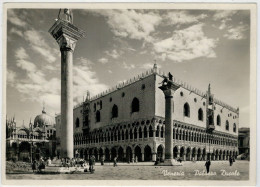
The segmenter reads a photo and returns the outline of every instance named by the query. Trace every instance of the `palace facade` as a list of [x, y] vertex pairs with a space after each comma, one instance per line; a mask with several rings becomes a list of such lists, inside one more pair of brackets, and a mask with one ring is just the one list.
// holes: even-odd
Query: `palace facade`
[[[74, 147], [75, 155], [88, 160], [90, 155], [95, 155], [98, 161], [102, 155], [107, 160], [112, 160], [116, 155], [120, 161], [131, 161], [133, 157], [139, 161], [154, 161], [158, 158], [164, 160], [165, 129], [165, 100], [163, 92], [158, 88], [166, 75], [158, 70], [155, 63], [154, 68], [130, 80], [125, 82], [94, 97], [90, 98], [89, 94], [84, 102], [74, 107], [73, 123], [74, 131]], [[174, 144], [173, 154], [175, 158], [181, 158], [184, 160], [204, 160], [209, 157], [213, 160], [225, 160], [232, 156], [238, 156], [238, 142], [239, 108], [234, 108], [216, 99], [211, 93], [210, 85], [205, 93], [186, 84], [174, 78], [171, 79], [181, 87], [174, 94], [173, 99], [174, 103], [173, 120], [174, 124], [172, 140]], [[57, 149], [58, 155], [60, 147], [59, 142], [62, 125], [60, 119], [60, 115], [56, 115], [57, 133]], [[207, 123], [214, 129], [212, 133], [207, 133]]]
[[37, 115], [34, 120], [34, 123], [30, 122], [28, 127], [23, 124], [18, 127], [14, 117], [6, 120], [6, 159], [8, 160], [12, 159], [26, 161], [31, 161], [35, 159], [37, 160], [41, 157], [52, 157], [56, 156], [56, 137], [55, 118], [51, 116], [46, 113], [45, 109], [43, 109], [41, 114]]

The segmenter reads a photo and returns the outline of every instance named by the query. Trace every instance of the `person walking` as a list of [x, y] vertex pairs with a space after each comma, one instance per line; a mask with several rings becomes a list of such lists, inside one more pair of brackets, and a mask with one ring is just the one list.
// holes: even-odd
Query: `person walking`
[[117, 157], [114, 157], [114, 167], [118, 166], [117, 165]]
[[102, 156], [101, 159], [101, 165], [104, 165], [104, 156]]
[[209, 159], [208, 159], [205, 164], [207, 172], [208, 174], [209, 172], [209, 171], [211, 163]]
[[229, 159], [230, 166], [232, 166], [233, 162], [233, 158], [231, 156]]

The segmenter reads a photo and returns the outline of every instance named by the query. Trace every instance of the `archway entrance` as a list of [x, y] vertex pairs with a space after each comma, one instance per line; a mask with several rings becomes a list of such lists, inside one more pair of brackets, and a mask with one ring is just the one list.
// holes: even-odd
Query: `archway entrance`
[[201, 149], [199, 147], [197, 155], [197, 160], [200, 161], [202, 160]]
[[194, 147], [192, 150], [192, 160], [195, 160], [195, 155], [196, 151]]
[[99, 153], [100, 161], [102, 157], [104, 157], [103, 149], [101, 147], [99, 150]]
[[30, 161], [30, 147], [31, 145], [27, 142], [21, 142], [19, 146], [19, 159], [23, 161]]
[[88, 153], [87, 149], [85, 149], [84, 154], [84, 159], [87, 160], [88, 160]]
[[127, 162], [131, 162], [132, 160], [132, 149], [128, 146], [126, 150], [126, 160]]
[[180, 157], [183, 161], [184, 159], [184, 147], [181, 147], [180, 152]]
[[148, 146], [145, 146], [144, 151], [144, 161], [151, 161], [152, 159], [152, 152], [150, 146], [146, 145]]
[[135, 149], [135, 160], [137, 157], [138, 161], [137, 159], [138, 162], [142, 161], [142, 157], [141, 148], [138, 146], [136, 146]]
[[159, 145], [157, 149], [157, 157], [161, 162], [163, 159], [163, 146], [161, 145]]
[[118, 152], [118, 161], [123, 161], [124, 157], [123, 148], [121, 147], [119, 147]]
[[191, 160], [190, 156], [191, 152], [191, 149], [189, 148], [187, 148], [186, 156], [186, 160], [189, 161]]
[[204, 161], [206, 160], [206, 149], [204, 147], [202, 156]]
[[111, 150], [111, 160], [113, 161], [116, 156], [117, 156], [117, 152], [115, 147], [114, 146]]
[[178, 155], [178, 148], [175, 146], [173, 150], [173, 155], [174, 159], [176, 159]]
[[105, 150], [105, 161], [110, 161], [110, 157], [109, 150], [107, 147]]
[[98, 155], [98, 150], [96, 148], [94, 151], [95, 160], [98, 161], [99, 160]]

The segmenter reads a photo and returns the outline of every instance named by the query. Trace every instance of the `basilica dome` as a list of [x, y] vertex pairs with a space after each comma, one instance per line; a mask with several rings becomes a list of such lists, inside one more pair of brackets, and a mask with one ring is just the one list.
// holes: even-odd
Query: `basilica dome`
[[49, 115], [45, 112], [45, 109], [43, 109], [42, 112], [42, 114], [36, 116], [34, 122], [34, 128], [38, 127], [42, 128], [44, 125], [49, 126], [54, 126], [55, 122], [55, 121], [54, 117], [53, 117]]

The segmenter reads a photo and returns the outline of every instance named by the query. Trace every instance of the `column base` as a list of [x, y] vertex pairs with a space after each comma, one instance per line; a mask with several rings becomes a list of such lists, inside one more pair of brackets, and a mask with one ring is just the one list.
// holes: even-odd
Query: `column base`
[[162, 162], [158, 163], [158, 166], [182, 166], [183, 164], [179, 162], [178, 162], [174, 159], [165, 159], [164, 162]]

